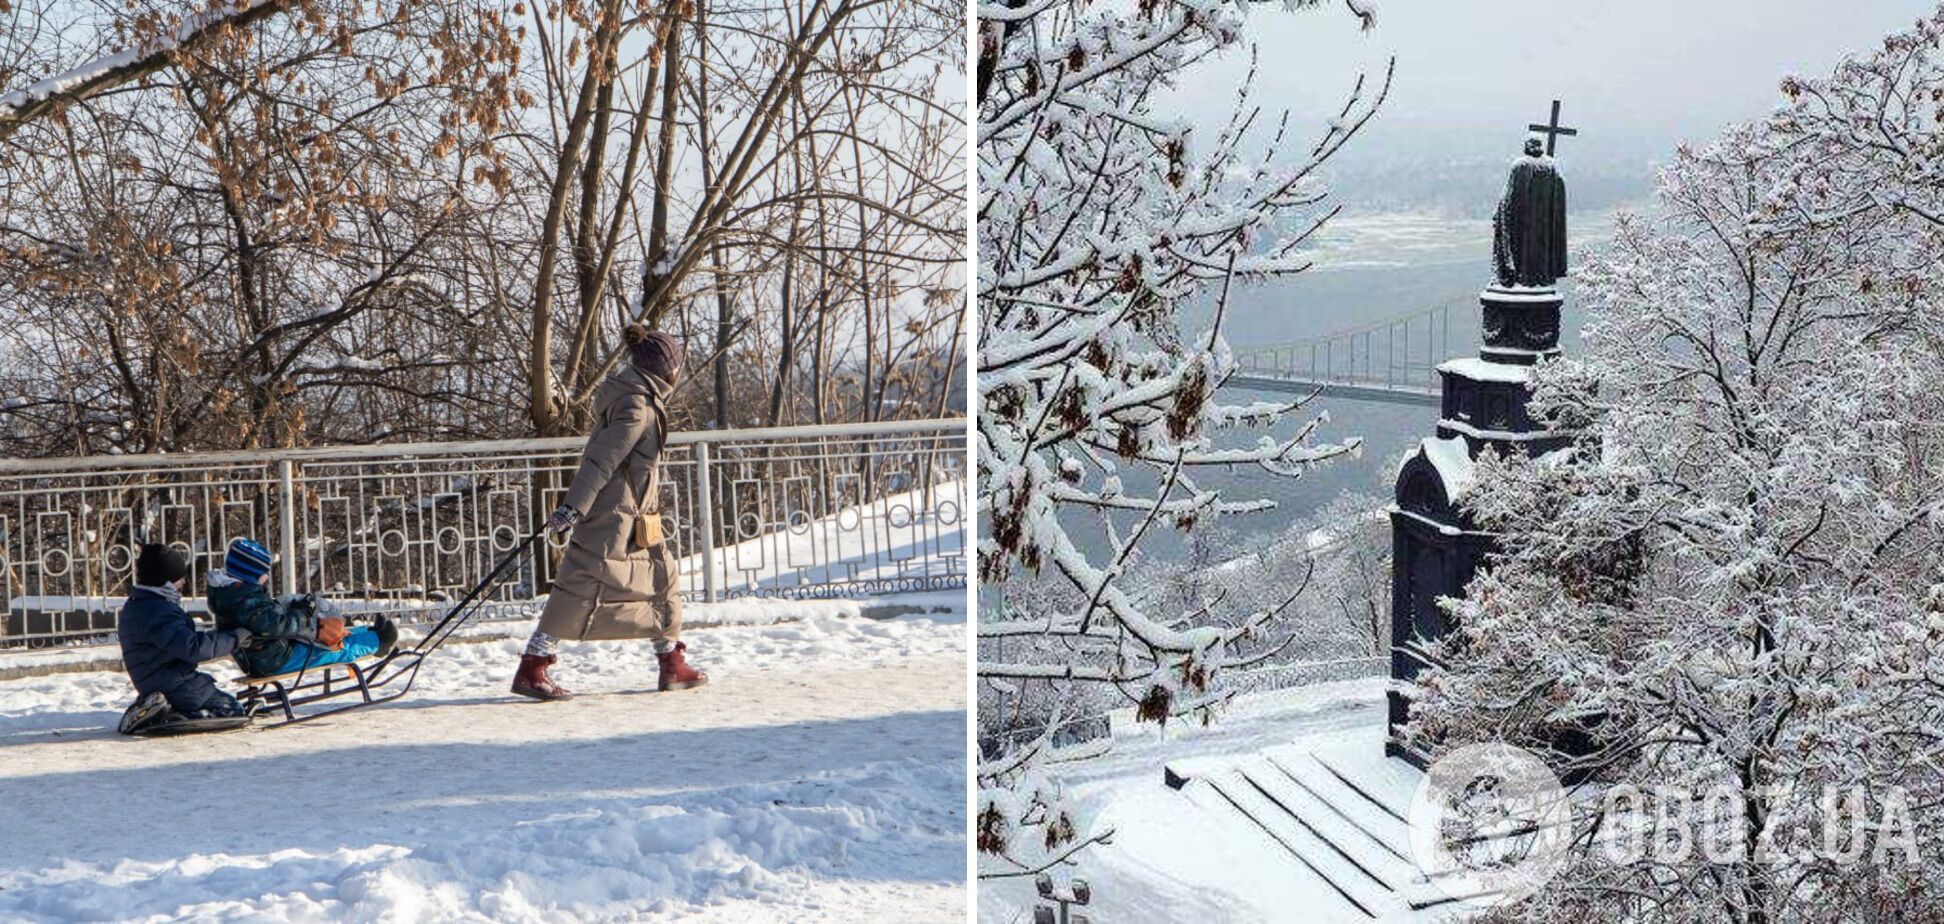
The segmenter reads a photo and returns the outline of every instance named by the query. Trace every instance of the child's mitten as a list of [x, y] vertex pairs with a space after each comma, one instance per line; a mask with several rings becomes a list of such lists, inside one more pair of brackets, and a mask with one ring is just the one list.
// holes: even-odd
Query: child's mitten
[[333, 651], [341, 650], [347, 631], [343, 619], [336, 617], [326, 617], [319, 620], [316, 638], [317, 642], [320, 646]]

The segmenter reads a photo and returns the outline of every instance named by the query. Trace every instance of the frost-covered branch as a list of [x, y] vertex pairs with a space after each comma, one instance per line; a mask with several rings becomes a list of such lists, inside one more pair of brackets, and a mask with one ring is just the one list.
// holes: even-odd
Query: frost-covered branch
[[[1246, 4], [1155, 0], [1124, 8], [1028, 0], [982, 6], [979, 95], [980, 504], [988, 527], [978, 549], [981, 580], [994, 587], [1023, 575], [1046, 575], [1072, 590], [1071, 598], [1023, 625], [988, 617], [979, 671], [985, 683], [1016, 691], [1051, 687], [1079, 695], [1096, 686], [1133, 702], [1141, 719], [1208, 718], [1229, 696], [1223, 672], [1276, 655], [1291, 639], [1279, 620], [1289, 600], [1240, 607], [1219, 596], [1171, 611], [1125, 586], [1148, 536], [1166, 530], [1189, 532], [1274, 507], [1266, 500], [1227, 497], [1196, 484], [1198, 470], [1247, 466], [1290, 478], [1359, 448], [1356, 439], [1317, 443], [1323, 414], [1282, 427], [1309, 404], [1225, 404], [1218, 391], [1235, 366], [1221, 331], [1232, 283], [1284, 278], [1308, 267], [1305, 244], [1334, 211], [1315, 175], [1377, 113], [1391, 79], [1350, 79], [1341, 111], [1305, 143], [1292, 137], [1287, 116], [1257, 127], [1252, 71], [1226, 124], [1209, 129], [1153, 106], [1153, 99], [1214, 55], [1244, 51]], [[1071, 856], [1086, 827], [1050, 825], [1020, 793], [1045, 791], [1030, 759], [981, 768], [981, 849], [996, 876]], [[1189, 308], [1208, 308], [1214, 320], [1190, 327]], [[1371, 6], [1355, 1], [1347, 7], [1367, 28]], [[1039, 861], [1019, 854], [1028, 841]]]
[[242, 0], [232, 3], [219, 3], [202, 12], [191, 13], [172, 23], [156, 19], [136, 29], [151, 32], [128, 47], [17, 89], [0, 94], [0, 143], [5, 141], [29, 122], [71, 105], [156, 73], [208, 40], [290, 9], [298, 0]]

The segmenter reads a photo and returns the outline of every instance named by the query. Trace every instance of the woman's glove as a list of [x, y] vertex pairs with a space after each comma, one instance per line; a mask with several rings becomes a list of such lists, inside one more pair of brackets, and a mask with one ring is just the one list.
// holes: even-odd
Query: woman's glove
[[228, 631], [236, 638], [236, 647], [240, 650], [249, 647], [253, 640], [253, 634], [245, 627], [240, 626]]
[[580, 518], [581, 514], [572, 508], [563, 504], [552, 513], [546, 523], [546, 528], [551, 532], [556, 534], [563, 533], [571, 529]]
[[344, 640], [348, 633], [343, 619], [336, 617], [324, 617], [319, 620], [316, 636], [318, 646], [334, 651], [341, 650]]

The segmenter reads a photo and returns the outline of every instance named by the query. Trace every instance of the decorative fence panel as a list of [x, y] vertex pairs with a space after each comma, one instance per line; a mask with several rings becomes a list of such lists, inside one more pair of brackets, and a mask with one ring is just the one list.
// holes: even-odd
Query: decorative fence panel
[[[349, 610], [389, 610], [410, 622], [434, 617], [540, 525], [573, 480], [582, 438], [119, 457], [0, 461], [0, 648], [61, 643], [109, 632], [133, 574], [134, 551], [144, 541], [166, 542], [191, 554], [193, 598], [235, 537], [252, 536], [280, 553], [272, 590], [314, 592]], [[968, 461], [962, 420], [676, 433], [664, 453], [661, 504], [680, 558], [683, 596], [708, 601], [737, 596], [836, 596], [964, 587]], [[528, 611], [549, 586], [564, 539], [547, 543], [492, 595], [500, 614]]]

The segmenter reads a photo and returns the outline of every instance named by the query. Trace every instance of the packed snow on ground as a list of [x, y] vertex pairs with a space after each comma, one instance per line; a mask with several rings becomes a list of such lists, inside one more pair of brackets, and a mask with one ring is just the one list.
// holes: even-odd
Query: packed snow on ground
[[[1162, 782], [1164, 764], [1219, 763], [1282, 744], [1364, 750], [1381, 759], [1385, 731], [1384, 678], [1362, 678], [1240, 696], [1223, 717], [1207, 728], [1189, 722], [1161, 729], [1116, 713], [1111, 751], [1103, 756], [1048, 767], [1046, 772], [1063, 783], [1094, 830], [1113, 829], [1112, 843], [1088, 847], [1070, 873], [1089, 880], [1093, 893], [1091, 912], [1094, 920], [1123, 922], [1201, 921], [1206, 922], [1337, 921], [1324, 911], [1336, 904], [1313, 877], [1301, 876], [1286, 852], [1262, 850], [1258, 840], [1238, 838]], [[1030, 878], [982, 880], [979, 890], [979, 919], [990, 924], [1030, 921], [1037, 896]]]
[[[796, 599], [763, 597], [738, 597], [711, 604], [686, 604], [683, 624], [693, 629], [732, 625], [771, 625], [815, 616], [856, 617], [951, 612], [963, 609], [963, 593], [950, 591], [941, 593], [900, 595], [878, 599], [868, 598]], [[120, 658], [112, 631], [90, 642], [40, 649], [10, 649], [0, 652], [0, 678], [62, 666], [96, 664]], [[543, 594], [532, 600], [493, 602], [480, 607], [452, 635], [457, 638], [526, 636], [549, 597]], [[349, 614], [354, 623], [366, 623], [373, 614], [388, 613], [406, 622], [407, 637], [423, 632], [449, 613], [450, 604], [381, 605], [398, 601], [332, 600], [336, 612]], [[201, 599], [185, 599], [185, 609], [192, 614], [207, 612]]]
[[800, 620], [687, 632], [692, 661], [711, 672], [711, 685], [692, 692], [653, 694], [653, 657], [646, 643], [566, 643], [555, 676], [581, 696], [569, 703], [530, 703], [505, 692], [522, 644], [518, 638], [449, 646], [428, 662], [409, 698], [306, 725], [172, 739], [127, 739], [110, 730], [132, 691], [117, 673], [68, 673], [0, 683], [0, 920], [551, 921], [701, 916], [711, 920], [833, 920], [960, 921], [965, 913], [965, 622], [962, 592], [877, 601], [951, 606], [952, 611], [878, 620], [811, 607]]

